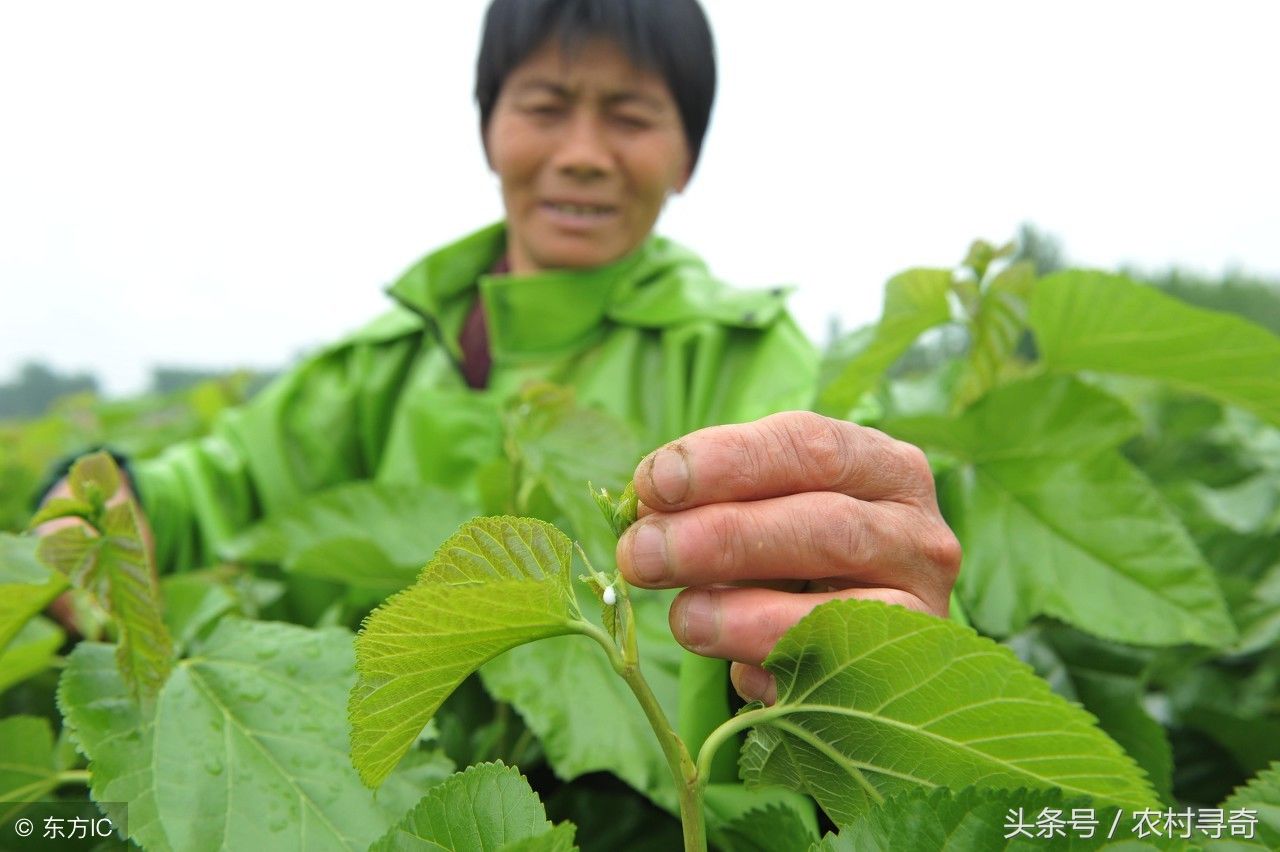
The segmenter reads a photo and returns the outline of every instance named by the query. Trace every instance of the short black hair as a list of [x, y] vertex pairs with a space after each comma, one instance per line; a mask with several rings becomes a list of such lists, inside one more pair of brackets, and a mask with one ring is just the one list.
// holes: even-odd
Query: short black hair
[[485, 134], [502, 85], [509, 74], [551, 37], [558, 35], [565, 50], [571, 50], [589, 38], [599, 36], [614, 39], [634, 64], [662, 75], [678, 107], [691, 158], [690, 169], [696, 164], [709, 121], [716, 88], [716, 67], [713, 41], [708, 21], [697, 0], [494, 0], [488, 9], [477, 62], [475, 97], [479, 106], [481, 133]]

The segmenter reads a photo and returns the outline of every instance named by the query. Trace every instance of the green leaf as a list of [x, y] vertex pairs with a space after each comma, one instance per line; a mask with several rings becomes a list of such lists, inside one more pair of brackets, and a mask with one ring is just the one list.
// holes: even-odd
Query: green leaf
[[[904, 418], [929, 417], [945, 417], [952, 412], [953, 387], [963, 363], [957, 360], [943, 360], [938, 366], [922, 371], [898, 375], [881, 383], [874, 394], [864, 395], [859, 405], [851, 411], [848, 418], [854, 422], [878, 427], [882, 422]], [[868, 411], [865, 415], [858, 414], [861, 407]]]
[[1266, 636], [1275, 629], [1274, 620], [1280, 604], [1280, 578], [1275, 575], [1280, 562], [1280, 535], [1243, 535], [1217, 527], [1204, 527], [1197, 518], [1184, 515], [1198, 546], [1214, 569], [1233, 616], [1241, 631], [1241, 639], [1228, 651], [1235, 656], [1262, 650], [1273, 644]]
[[884, 373], [923, 331], [949, 321], [952, 317], [947, 297], [952, 281], [952, 272], [944, 269], [914, 269], [896, 276], [885, 284], [884, 308], [872, 342], [845, 365], [836, 378], [820, 391], [815, 411], [842, 418], [866, 391], [874, 387]]
[[741, 757], [743, 779], [750, 785], [781, 783], [812, 795], [838, 825], [847, 825], [892, 794], [931, 787], [1059, 788], [1109, 804], [1144, 807], [1155, 802], [1155, 793], [1131, 758], [1095, 726], [1092, 716], [1056, 695], [1007, 649], [951, 622], [876, 602], [844, 600], [821, 604], [782, 637], [763, 665], [775, 676], [779, 698], [774, 706], [760, 710]]
[[[225, 619], [199, 657], [185, 662], [165, 686], [154, 717], [144, 714], [119, 674], [112, 645], [82, 642], [70, 656], [59, 684], [58, 705], [90, 764], [93, 797], [97, 802], [127, 804], [130, 835], [142, 848], [258, 848], [269, 826], [287, 818], [287, 828], [270, 832], [276, 847], [300, 844], [303, 823], [319, 801], [335, 806], [331, 816], [343, 830], [360, 836], [354, 846], [362, 849], [420, 797], [422, 788], [448, 774], [452, 767], [425, 753], [386, 785], [376, 805], [347, 763], [341, 702], [353, 679], [350, 634], [337, 629], [319, 633], [296, 627]], [[175, 785], [162, 796], [174, 840], [167, 837], [157, 802], [157, 783]], [[187, 819], [192, 813], [215, 827], [203, 838]], [[237, 847], [230, 832], [258, 833], [259, 840]], [[334, 839], [322, 829], [306, 837], [321, 848]], [[176, 706], [179, 713], [194, 707], [193, 716], [171, 716]], [[301, 763], [308, 767], [301, 777], [291, 774]], [[114, 806], [103, 805], [109, 815], [117, 819]]]
[[41, 585], [49, 579], [49, 570], [42, 564], [37, 555], [38, 538], [27, 535], [17, 535], [7, 532], [0, 532], [0, 585]]
[[412, 583], [425, 560], [420, 559], [414, 563], [398, 564], [376, 544], [363, 538], [330, 539], [319, 545], [295, 553], [287, 564], [287, 569], [296, 574], [348, 584], [355, 587], [376, 591], [384, 595], [397, 591]]
[[1146, 682], [1145, 673], [1153, 653], [1111, 644], [1064, 627], [1033, 628], [1009, 640], [1008, 645], [1054, 687], [1055, 692], [1070, 700], [1077, 701], [1098, 718], [1099, 725], [1145, 770], [1162, 801], [1173, 804], [1171, 747], [1164, 729], [1145, 709]]
[[[396, 775], [377, 799], [362, 784], [348, 761], [343, 701], [353, 682], [352, 634], [342, 629], [311, 630], [291, 625], [225, 618], [196, 655], [178, 664], [156, 704], [153, 752], [154, 798], [164, 829], [174, 846], [181, 849], [258, 848], [365, 849], [421, 795], [416, 785]], [[411, 776], [421, 767], [410, 764]]]
[[[624, 491], [641, 457], [640, 444], [630, 424], [603, 411], [578, 405], [572, 389], [541, 382], [526, 388], [505, 412], [506, 450], [519, 476], [519, 489], [513, 510], [520, 514], [535, 514], [571, 533], [597, 565], [611, 564], [618, 535], [607, 524], [602, 524], [595, 494], [582, 486], [588, 482], [614, 493]], [[541, 489], [554, 507], [552, 512], [540, 512], [532, 497]]]
[[173, 848], [161, 824], [156, 804], [153, 764], [154, 719], [143, 712], [117, 669], [114, 646], [81, 641], [70, 655], [58, 685], [58, 706], [65, 722], [74, 732], [80, 751], [90, 760], [91, 796], [117, 824], [127, 824], [130, 837], [147, 850], [164, 850]]
[[1180, 801], [1186, 801], [1202, 803], [1219, 802], [1229, 795], [1235, 787], [1242, 785], [1248, 780], [1248, 776], [1217, 743], [1200, 731], [1185, 727], [1172, 728], [1169, 733], [1175, 759], [1174, 772], [1174, 790]]
[[1222, 805], [1224, 821], [1229, 821], [1232, 813], [1244, 810], [1255, 811], [1257, 823], [1254, 839], [1260, 849], [1280, 849], [1280, 761], [1272, 763], [1268, 769], [1262, 771], [1246, 785], [1237, 789]]
[[1220, 431], [1221, 437], [1232, 444], [1240, 446], [1255, 463], [1266, 470], [1280, 471], [1280, 428], [1264, 422], [1252, 414], [1237, 408], [1226, 408], [1223, 414], [1223, 421]]
[[1147, 645], [1197, 644], [1214, 647], [1230, 644], [1236, 632], [1211, 570], [1177, 519], [1150, 483], [1115, 451], [1075, 460], [1045, 458], [985, 463], [953, 472], [938, 488], [945, 516], [965, 549], [965, 564], [957, 585], [969, 617], [987, 633], [1003, 637], [1023, 627], [1037, 614], [1051, 615], [1105, 639]]
[[51, 520], [68, 517], [90, 519], [93, 515], [95, 510], [92, 505], [84, 501], [72, 498], [59, 497], [48, 500], [35, 514], [28, 523], [28, 529], [33, 529]]
[[1212, 488], [1199, 483], [1193, 483], [1191, 488], [1203, 514], [1217, 525], [1242, 534], [1259, 533], [1269, 535], [1280, 531], [1280, 472], [1266, 471], [1230, 486]]
[[1003, 637], [1019, 629], [1038, 613], [1052, 615], [1105, 638], [1141, 644], [1195, 643], [1216, 646], [1228, 644], [1236, 632], [1213, 573], [1177, 517], [1151, 483], [1113, 448], [1135, 435], [1140, 425], [1131, 409], [1111, 395], [1068, 376], [1041, 376], [995, 389], [957, 418], [921, 417], [881, 423], [893, 436], [970, 461], [939, 480], [939, 500], [946, 517], [965, 549], [965, 566], [956, 585], [968, 616], [985, 632]]
[[[119, 637], [117, 652], [124, 678], [145, 699], [153, 698], [171, 669], [174, 651], [172, 640], [163, 620], [158, 585], [152, 558], [143, 542], [138, 510], [130, 500], [102, 510], [95, 522], [102, 526], [92, 531], [81, 525], [61, 529], [41, 539], [37, 552], [40, 559], [69, 577], [76, 586], [92, 592], [113, 617]], [[102, 486], [102, 493], [110, 496], [118, 485], [118, 477], [113, 480], [114, 462], [103, 453], [78, 461], [71, 478], [80, 484], [78, 495], [89, 494], [103, 481], [115, 487]]]
[[550, 524], [524, 518], [499, 517], [473, 519], [441, 546], [414, 586], [393, 596], [367, 618], [355, 645], [359, 678], [348, 702], [352, 727], [352, 759], [366, 783], [374, 787], [384, 779], [443, 702], [462, 680], [485, 662], [514, 647], [538, 639], [580, 631], [583, 626], [570, 585], [571, 542]]
[[578, 405], [573, 389], [544, 383], [528, 387], [507, 411], [506, 422], [511, 454], [525, 469], [525, 475], [548, 481], [556, 492], [572, 488], [576, 503], [585, 507], [593, 502], [582, 486], [588, 481], [621, 494], [620, 500], [625, 498], [625, 488], [640, 458], [639, 443], [632, 428], [624, 421], [598, 409]]
[[956, 389], [956, 406], [961, 409], [1002, 382], [1014, 366], [1012, 356], [1026, 327], [1027, 306], [1036, 278], [1034, 265], [1028, 262], [1020, 262], [1008, 266], [992, 279], [985, 289], [979, 302], [977, 314], [971, 321], [971, 343], [964, 370]]
[[[52, 730], [48, 719], [32, 716], [14, 716], [0, 719], [0, 803], [22, 803], [38, 801], [48, 796], [58, 785], [58, 774], [54, 764], [54, 747]], [[12, 814], [8, 810], [0, 812], [0, 824], [5, 823]]]
[[1280, 338], [1241, 317], [1196, 308], [1121, 276], [1080, 270], [1053, 274], [1038, 282], [1031, 304], [1029, 317], [1044, 363], [1055, 371], [1095, 371], [1151, 378], [1250, 410], [1272, 424], [1280, 424]]
[[[748, 810], [730, 819], [708, 826], [711, 840], [722, 852], [772, 852], [776, 850], [803, 850], [819, 838], [810, 803], [808, 818], [795, 808], [782, 804], [770, 804]], [[707, 811], [712, 810], [709, 801]]]
[[1177, 391], [1147, 379], [1095, 374], [1089, 378], [1091, 382], [1124, 399], [1140, 416], [1143, 422], [1143, 433], [1125, 446], [1125, 453], [1157, 483], [1180, 482], [1191, 479], [1213, 487], [1236, 483], [1257, 470], [1257, 455], [1247, 447], [1245, 438], [1235, 433], [1234, 424], [1244, 418], [1280, 436], [1280, 430], [1265, 425], [1247, 412], [1206, 398]]
[[[942, 850], [994, 852], [1032, 852], [1036, 850], [1145, 850], [1150, 849], [1187, 850], [1196, 848], [1186, 841], [1162, 836], [1139, 840], [1132, 814], [1118, 813], [1116, 808], [1099, 807], [1086, 798], [1065, 799], [1058, 791], [962, 789], [906, 792], [893, 797], [835, 835], [829, 834], [812, 846], [810, 852], [931, 852]], [[1107, 839], [1118, 816], [1112, 840]], [[1158, 816], [1155, 823], [1163, 829], [1163, 822]]]
[[972, 462], [1008, 461], [1013, 459], [1072, 458], [1119, 446], [1139, 431], [1140, 423], [1129, 407], [1111, 395], [1071, 377], [1047, 375], [1021, 380], [992, 391], [958, 417], [921, 417], [886, 420], [879, 427], [898, 438], [928, 448], [943, 450]]
[[82, 502], [91, 504], [95, 511], [100, 511], [105, 503], [117, 494], [120, 488], [121, 478], [117, 465], [110, 454], [101, 451], [80, 457], [72, 466], [68, 474], [68, 483], [75, 498]]
[[705, 785], [703, 801], [707, 825], [713, 835], [722, 826], [741, 819], [752, 811], [783, 809], [791, 812], [787, 819], [793, 819], [803, 826], [808, 834], [814, 837], [818, 835], [817, 809], [813, 800], [808, 796], [783, 786], [774, 786], [751, 789], [739, 781], [729, 782], [713, 782]]
[[117, 658], [124, 678], [145, 700], [156, 694], [172, 668], [174, 651], [170, 635], [163, 621], [157, 580], [151, 557], [142, 540], [137, 510], [130, 501], [107, 509], [98, 552], [99, 573], [105, 585], [105, 594], [100, 593], [115, 621], [118, 635]]
[[393, 592], [411, 583], [428, 558], [459, 525], [477, 514], [477, 507], [449, 491], [432, 486], [411, 486], [366, 482], [337, 485], [271, 517], [224, 547], [223, 556], [231, 560], [282, 564], [285, 570]]
[[[1280, 680], [1280, 648], [1274, 648], [1246, 664], [1204, 663], [1206, 655], [1190, 655], [1169, 651], [1163, 667], [1155, 671], [1165, 695], [1175, 734], [1190, 729], [1197, 729], [1222, 748], [1215, 759], [1224, 764], [1216, 774], [1229, 778], [1238, 765], [1245, 775], [1262, 771], [1273, 761], [1280, 761], [1280, 708], [1276, 703], [1276, 685]], [[1215, 794], [1198, 798], [1199, 802], [1214, 799]]]
[[1076, 667], [1073, 672], [1074, 686], [1084, 707], [1098, 718], [1098, 724], [1143, 768], [1163, 802], [1172, 803], [1172, 755], [1171, 748], [1162, 726], [1146, 712], [1142, 704], [1144, 689], [1135, 679], [1105, 672], [1095, 672]]
[[552, 830], [540, 835], [516, 840], [501, 847], [502, 852], [578, 852], [579, 847], [575, 844], [576, 827], [569, 823], [562, 823], [555, 826]]
[[41, 538], [36, 552], [41, 561], [63, 575], [78, 587], [89, 588], [97, 579], [101, 541], [101, 537], [82, 525], [61, 528]]
[[[677, 802], [669, 768], [650, 725], [633, 694], [595, 643], [585, 642], [578, 637], [564, 636], [517, 647], [486, 664], [480, 672], [486, 687], [495, 698], [513, 704], [541, 742], [556, 776], [567, 781], [590, 772], [610, 771], [669, 811], [675, 811]], [[674, 718], [677, 706], [679, 662], [684, 652], [671, 636], [666, 613], [674, 593], [632, 589], [631, 598], [636, 625], [639, 653], [645, 678], [669, 718]]]
[[45, 618], [37, 616], [22, 627], [0, 654], [0, 692], [46, 668], [50, 663], [65, 639], [65, 634], [55, 623]]
[[0, 532], [0, 652], [4, 649], [23, 627], [66, 588], [66, 579], [42, 565], [36, 555], [38, 540], [30, 536], [20, 536]]
[[831, 340], [822, 352], [818, 375], [817, 386], [821, 388], [826, 387], [839, 376], [846, 364], [866, 350], [875, 340], [878, 322], [859, 326], [852, 330], [842, 332]]
[[983, 239], [977, 239], [972, 242], [962, 265], [971, 269], [978, 280], [984, 279], [989, 266], [996, 260], [1012, 256], [1017, 248], [1016, 243], [1011, 241], [999, 247]]
[[[548, 821], [542, 804], [518, 769], [498, 762], [472, 766], [432, 788], [405, 817], [371, 847], [369, 852], [405, 852], [439, 850], [474, 850], [478, 852], [515, 849], [573, 849], [573, 825], [554, 826]], [[541, 840], [550, 834], [549, 844], [519, 845], [522, 841]], [[563, 845], [566, 833], [568, 845]]]
[[633, 481], [629, 478], [626, 485], [619, 497], [614, 511], [615, 531], [619, 537], [637, 520], [638, 500]]
[[1222, 746], [1245, 772], [1259, 772], [1271, 763], [1280, 760], [1280, 714], [1259, 715], [1230, 708], [1215, 707], [1207, 701], [1178, 713], [1179, 721], [1188, 726], [1199, 729]]
[[1247, 598], [1241, 602], [1235, 613], [1241, 632], [1240, 643], [1233, 649], [1236, 653], [1247, 654], [1262, 650], [1280, 643], [1280, 562], [1276, 562], [1249, 590]]
[[589, 489], [602, 515], [618, 539], [636, 521], [638, 505], [638, 500], [632, 479], [628, 481], [618, 498], [613, 498], [608, 489], [602, 487], [597, 490], [594, 485], [589, 483]]
[[187, 647], [205, 630], [224, 615], [241, 610], [239, 597], [230, 584], [229, 572], [214, 569], [198, 570], [163, 577], [160, 584], [165, 605], [164, 620], [169, 631], [181, 647]]

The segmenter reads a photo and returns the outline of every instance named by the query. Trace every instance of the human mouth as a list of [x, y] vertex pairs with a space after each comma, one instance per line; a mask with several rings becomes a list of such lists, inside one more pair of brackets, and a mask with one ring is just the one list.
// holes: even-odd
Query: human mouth
[[617, 214], [616, 206], [562, 201], [545, 201], [539, 205], [556, 223], [568, 228], [579, 229], [594, 226]]

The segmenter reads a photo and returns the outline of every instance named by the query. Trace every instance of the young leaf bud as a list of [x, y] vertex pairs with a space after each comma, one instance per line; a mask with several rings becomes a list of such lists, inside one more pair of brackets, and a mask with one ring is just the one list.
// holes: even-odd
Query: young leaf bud
[[618, 538], [636, 520], [638, 504], [633, 482], [629, 482], [616, 501], [606, 488], [597, 489], [589, 484], [589, 490], [600, 511]]

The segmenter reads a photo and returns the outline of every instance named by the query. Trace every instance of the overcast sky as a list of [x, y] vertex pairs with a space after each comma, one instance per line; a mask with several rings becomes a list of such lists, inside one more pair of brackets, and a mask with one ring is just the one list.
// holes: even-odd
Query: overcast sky
[[[437, 2], [53, 2], [0, 3], [0, 382], [28, 358], [96, 372], [112, 393], [139, 391], [154, 364], [275, 367], [371, 318], [389, 305], [381, 289], [423, 253], [501, 217], [497, 188], [482, 159], [470, 91], [484, 0]], [[722, 278], [740, 286], [797, 285], [792, 308], [819, 341], [833, 313], [848, 326], [875, 319], [885, 278], [912, 265], [954, 265], [973, 237], [1008, 240], [1024, 220], [1062, 238], [1071, 261], [1098, 267], [1181, 265], [1213, 274], [1231, 266], [1280, 277], [1280, 147], [1274, 3], [1090, 2], [849, 3], [844, 0], [704, 0], [718, 41], [721, 87], [698, 173], [659, 221], [659, 230], [697, 250]]]

